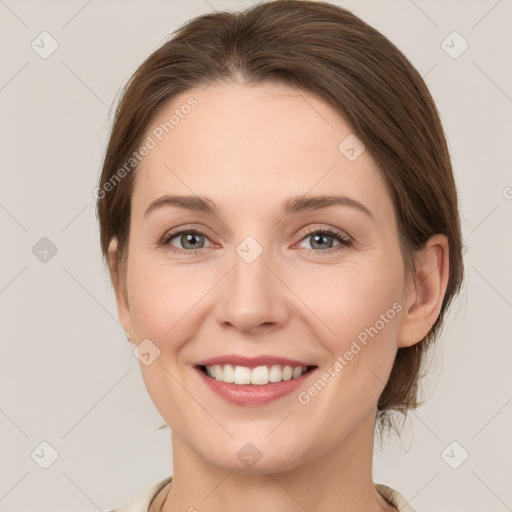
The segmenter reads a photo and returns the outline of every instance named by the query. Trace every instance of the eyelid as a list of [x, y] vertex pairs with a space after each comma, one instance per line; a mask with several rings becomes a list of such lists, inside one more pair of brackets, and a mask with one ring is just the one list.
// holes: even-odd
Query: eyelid
[[331, 235], [336, 236], [342, 239], [346, 242], [352, 243], [354, 240], [351, 235], [349, 235], [346, 231], [336, 228], [330, 226], [324, 227], [326, 226], [320, 226], [316, 225], [309, 228], [304, 233], [300, 241], [301, 241], [309, 235], [313, 233], [319, 232], [326, 233]]
[[[321, 226], [318, 225], [310, 227], [304, 232], [299, 240], [293, 245], [297, 245], [309, 236], [315, 233], [323, 233], [338, 239], [339, 245], [326, 249], [321, 250], [315, 249], [303, 249], [310, 253], [321, 254], [336, 251], [341, 247], [350, 247], [354, 242], [353, 237], [343, 230], [329, 226]], [[169, 245], [170, 240], [178, 236], [189, 232], [203, 236], [211, 242], [210, 237], [205, 231], [209, 231], [205, 228], [197, 228], [191, 225], [184, 225], [166, 232], [160, 241], [160, 245], [164, 246], [173, 253], [193, 255], [205, 250], [210, 249], [215, 243], [214, 241], [210, 246], [197, 249], [186, 250]]]
[[[214, 244], [211, 240], [212, 237], [207, 233], [207, 229], [202, 227], [201, 228], [197, 228], [191, 225], [185, 225], [168, 231], [164, 234], [159, 243], [160, 245], [165, 246], [171, 250], [172, 252], [193, 254], [199, 251], [211, 248]], [[211, 246], [198, 249], [187, 250], [180, 249], [169, 244], [170, 240], [174, 238], [188, 232], [198, 234], [203, 236], [211, 242]]]

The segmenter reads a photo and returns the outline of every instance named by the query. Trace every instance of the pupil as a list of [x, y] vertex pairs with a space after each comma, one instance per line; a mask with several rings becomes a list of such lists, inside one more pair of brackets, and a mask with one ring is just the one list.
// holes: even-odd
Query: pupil
[[329, 235], [321, 234], [317, 234], [315, 235], [314, 236], [314, 243], [316, 243], [322, 240], [323, 238], [324, 242], [326, 238], [330, 236]]
[[189, 233], [184, 235], [185, 237], [186, 242], [184, 245], [186, 246], [186, 243], [189, 243], [192, 242], [192, 245], [194, 249], [194, 245], [197, 246], [197, 244], [194, 244], [194, 239], [198, 237], [196, 236], [198, 235]]

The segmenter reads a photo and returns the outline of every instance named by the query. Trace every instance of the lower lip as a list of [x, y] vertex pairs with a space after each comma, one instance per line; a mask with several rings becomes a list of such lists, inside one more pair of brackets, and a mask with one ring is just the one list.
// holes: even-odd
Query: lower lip
[[295, 391], [299, 388], [315, 369], [309, 371], [297, 378], [293, 378], [288, 381], [283, 381], [275, 383], [270, 383], [266, 385], [240, 385], [218, 381], [208, 376], [199, 368], [195, 366], [195, 369], [208, 387], [222, 398], [231, 403], [237, 405], [258, 405], [270, 402], [289, 394]]

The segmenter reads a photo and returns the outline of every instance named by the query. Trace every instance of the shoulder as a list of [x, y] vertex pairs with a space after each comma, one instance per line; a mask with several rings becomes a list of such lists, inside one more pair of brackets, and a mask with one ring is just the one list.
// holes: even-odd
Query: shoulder
[[172, 480], [172, 476], [170, 476], [137, 493], [129, 502], [108, 511], [109, 512], [147, 512], [152, 501], [159, 491], [164, 487]]
[[376, 483], [375, 487], [381, 496], [389, 503], [397, 508], [401, 512], [417, 512], [411, 506], [404, 496], [394, 489], [386, 485]]

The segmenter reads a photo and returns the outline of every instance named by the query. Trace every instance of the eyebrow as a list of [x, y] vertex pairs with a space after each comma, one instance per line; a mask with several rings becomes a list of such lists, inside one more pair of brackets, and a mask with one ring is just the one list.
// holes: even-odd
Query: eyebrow
[[[282, 203], [281, 210], [281, 216], [289, 214], [316, 210], [333, 206], [347, 206], [358, 210], [373, 218], [371, 211], [360, 202], [347, 196], [341, 195], [324, 195], [309, 197], [301, 196], [293, 196]], [[177, 195], [165, 195], [152, 201], [149, 205], [144, 214], [144, 218], [151, 212], [164, 207], [175, 207], [186, 210], [218, 216], [220, 212], [218, 206], [210, 199], [203, 196]]]

